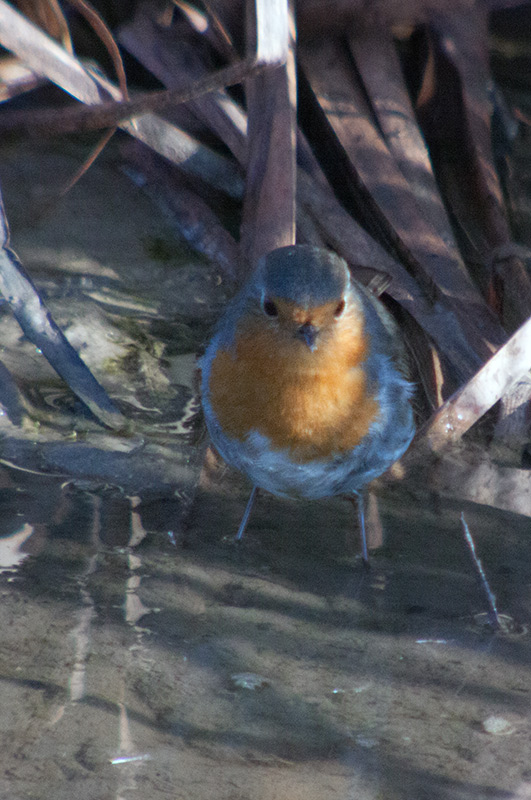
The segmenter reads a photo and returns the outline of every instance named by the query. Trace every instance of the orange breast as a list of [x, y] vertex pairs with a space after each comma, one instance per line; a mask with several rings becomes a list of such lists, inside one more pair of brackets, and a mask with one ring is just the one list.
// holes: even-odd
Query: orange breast
[[252, 324], [238, 337], [232, 350], [219, 350], [212, 364], [209, 384], [212, 407], [225, 433], [242, 441], [252, 429], [268, 437], [274, 450], [288, 449], [293, 460], [301, 463], [346, 452], [354, 448], [367, 433], [378, 412], [377, 400], [368, 394], [365, 374], [362, 363], [366, 350], [366, 341], [359, 326], [344, 322], [313, 353], [301, 342], [277, 335], [275, 331], [267, 326]]

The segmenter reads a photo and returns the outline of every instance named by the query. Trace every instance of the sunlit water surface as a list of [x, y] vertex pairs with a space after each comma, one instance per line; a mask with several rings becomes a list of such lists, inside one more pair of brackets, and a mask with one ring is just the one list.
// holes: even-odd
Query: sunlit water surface
[[352, 509], [342, 502], [297, 504], [262, 496], [241, 547], [230, 542], [246, 498], [201, 493], [183, 528], [179, 500], [170, 493], [136, 497], [105, 488], [91, 490], [6, 468], [1, 474], [0, 607], [0, 728], [3, 732], [0, 796], [8, 798], [151, 798], [239, 800], [358, 798], [531, 798], [531, 652], [527, 626], [531, 618], [531, 545], [528, 519], [468, 504], [464, 510], [501, 611], [517, 623], [512, 633], [492, 633], [485, 624], [486, 605], [460, 532], [458, 508], [444, 503], [428, 509], [397, 493], [380, 504], [386, 535], [385, 547], [374, 553], [369, 572], [358, 561], [351, 541]]

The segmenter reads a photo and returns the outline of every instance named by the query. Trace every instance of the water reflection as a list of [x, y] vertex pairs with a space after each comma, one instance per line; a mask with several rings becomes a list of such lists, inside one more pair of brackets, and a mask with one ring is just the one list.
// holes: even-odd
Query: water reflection
[[[296, 798], [303, 794], [311, 800], [341, 797], [365, 799], [524, 797], [531, 786], [527, 763], [531, 728], [529, 635], [492, 634], [473, 619], [486, 611], [460, 532], [458, 507], [433, 512], [397, 495], [382, 504], [386, 541], [368, 574], [345, 548], [345, 535], [351, 527], [351, 509], [339, 503], [292, 504], [264, 497], [242, 548], [231, 547], [226, 538], [241, 510], [240, 499], [210, 492], [201, 497], [186, 536], [179, 528], [180, 499], [169, 492], [131, 496], [111, 487], [74, 483], [7, 469], [0, 472], [1, 570], [0, 724], [6, 735], [1, 796], [152, 798]], [[527, 520], [469, 505], [465, 512], [502, 611], [525, 623], [530, 619], [531, 553]]]
[[12, 571], [16, 573], [16, 569], [29, 554], [23, 548], [28, 539], [34, 534], [34, 527], [26, 522], [19, 531], [18, 529], [10, 535], [6, 536], [0, 540], [0, 572]]

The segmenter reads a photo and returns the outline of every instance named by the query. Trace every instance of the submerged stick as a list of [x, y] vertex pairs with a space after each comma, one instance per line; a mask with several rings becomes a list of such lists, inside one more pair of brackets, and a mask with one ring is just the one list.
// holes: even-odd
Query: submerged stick
[[501, 626], [498, 613], [495, 596], [491, 589], [480, 559], [477, 555], [474, 542], [464, 516], [464, 511], [460, 516], [464, 537], [471, 554], [473, 562], [479, 578], [480, 584], [484, 591], [486, 596], [488, 608], [488, 618], [490, 626], [495, 630], [499, 630]]

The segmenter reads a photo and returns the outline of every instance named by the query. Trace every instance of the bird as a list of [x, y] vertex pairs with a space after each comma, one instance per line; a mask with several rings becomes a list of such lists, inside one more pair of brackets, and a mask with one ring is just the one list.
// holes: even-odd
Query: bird
[[228, 304], [200, 361], [202, 403], [206, 425], [213, 445], [226, 462], [246, 474], [254, 486], [235, 540], [242, 540], [258, 491], [264, 490], [280, 497], [314, 499], [341, 495], [357, 500], [363, 562], [369, 561], [364, 519], [364, 488], [384, 472], [407, 450], [415, 432], [411, 399], [413, 387], [409, 380], [405, 352], [397, 325], [384, 304], [352, 276], [345, 260], [330, 250], [310, 245], [296, 244], [275, 249], [260, 259], [242, 289]]

